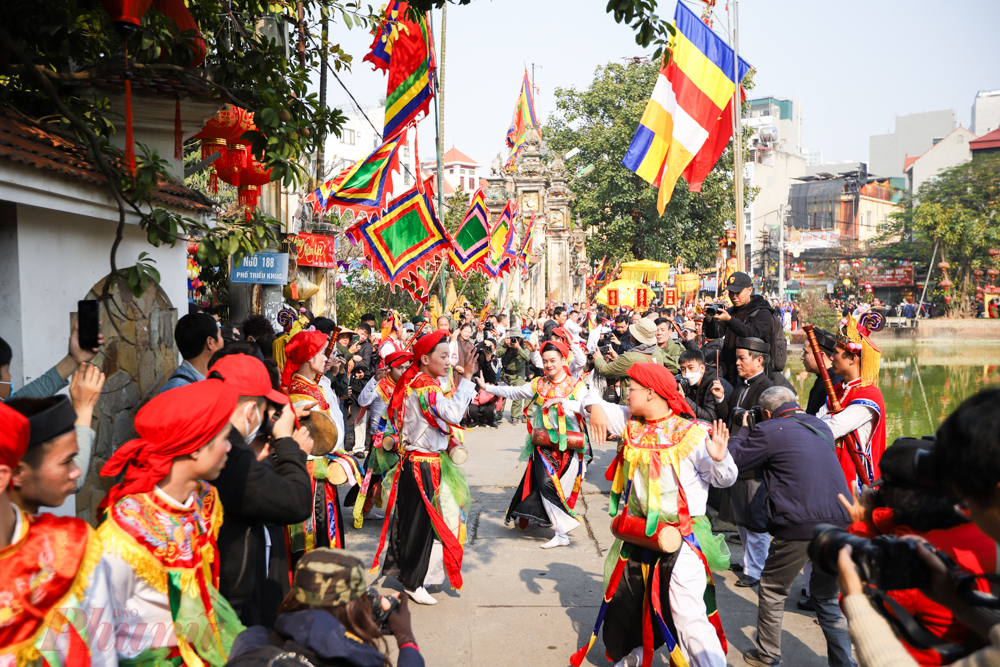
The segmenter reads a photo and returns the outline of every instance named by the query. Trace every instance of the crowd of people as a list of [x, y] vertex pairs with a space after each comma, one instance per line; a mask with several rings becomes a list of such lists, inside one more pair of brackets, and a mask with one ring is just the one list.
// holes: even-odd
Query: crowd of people
[[[506, 513], [507, 524], [552, 528], [544, 549], [566, 547], [580, 522], [576, 504], [596, 448], [612, 447], [610, 511], [614, 542], [605, 562], [604, 593], [591, 638], [569, 661], [579, 666], [601, 632], [608, 657], [618, 665], [647, 667], [663, 645], [675, 664], [725, 665], [727, 647], [712, 573], [732, 569], [740, 587], [758, 591], [755, 645], [742, 656], [751, 666], [780, 663], [782, 615], [796, 577], [804, 570], [808, 590], [798, 606], [817, 615], [831, 665], [1000, 664], [1000, 621], [989, 609], [987, 575], [996, 572], [1000, 519], [1000, 392], [989, 389], [963, 403], [941, 428], [936, 441], [912, 440], [886, 448], [885, 407], [878, 385], [880, 353], [865, 327], [865, 309], [848, 312], [834, 332], [812, 327], [801, 357], [817, 382], [802, 400], [781, 372], [787, 357], [786, 331], [799, 327], [796, 308], [755, 295], [750, 276], [735, 272], [726, 282], [728, 302], [613, 310], [574, 303], [516, 315], [459, 309], [434, 321], [425, 310], [411, 319], [391, 311], [363, 315], [352, 329], [304, 310], [284, 312], [281, 330], [260, 314], [224, 328], [211, 313], [193, 312], [179, 319], [174, 335], [182, 362], [134, 418], [135, 438], [117, 448], [100, 471], [108, 489], [98, 526], [48, 513], [82, 487], [95, 437], [90, 421], [105, 378], [92, 362], [101, 348], [81, 349], [74, 329], [66, 357], [45, 375], [16, 391], [0, 386], [0, 560], [7, 566], [0, 587], [0, 665], [271, 665], [284, 659], [316, 665], [378, 665], [386, 663], [386, 634], [394, 634], [401, 667], [424, 664], [411, 624], [409, 603], [435, 605], [435, 586], [462, 588], [463, 553], [472, 497], [462, 466], [472, 428], [525, 423], [524, 472]], [[366, 564], [346, 550], [366, 519], [382, 523], [371, 569], [402, 584], [402, 593], [384, 595], [366, 583]], [[9, 378], [10, 348], [0, 339], [0, 378]], [[743, 556], [734, 562], [728, 542], [740, 543]]]

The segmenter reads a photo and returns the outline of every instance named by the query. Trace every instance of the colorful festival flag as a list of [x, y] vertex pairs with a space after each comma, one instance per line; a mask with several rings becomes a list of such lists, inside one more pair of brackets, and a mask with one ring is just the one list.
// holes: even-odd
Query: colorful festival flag
[[422, 304], [426, 304], [429, 299], [431, 291], [428, 282], [427, 272], [421, 268], [415, 271], [409, 270], [402, 282], [402, 288], [407, 291], [414, 300]]
[[392, 172], [399, 172], [399, 148], [406, 144], [406, 132], [402, 132], [384, 143], [367, 157], [357, 162], [327, 184], [333, 188], [327, 197], [326, 208], [337, 208], [341, 216], [347, 210], [353, 211], [356, 217], [363, 216], [368, 217], [380, 215], [386, 206], [386, 202], [392, 196]]
[[507, 131], [506, 142], [511, 149], [510, 154], [505, 164], [506, 169], [512, 168], [516, 159], [523, 151], [527, 136], [528, 128], [538, 125], [535, 115], [531, 85], [525, 68], [520, 95], [513, 115], [511, 124]]
[[661, 216], [682, 173], [688, 181], [690, 190], [697, 191], [731, 137], [732, 129], [732, 100], [737, 84], [747, 73], [749, 65], [740, 58], [738, 72], [734, 73], [733, 50], [680, 1], [675, 12], [676, 33], [672, 38], [653, 91], [631, 144], [623, 161], [623, 165], [659, 189], [657, 207]]
[[488, 259], [483, 265], [484, 269], [488, 275], [495, 278], [505, 275], [511, 271], [511, 258], [508, 254], [508, 248], [513, 248], [514, 239], [513, 219], [517, 214], [518, 207], [515, 200], [508, 200], [504, 210], [495, 222], [490, 232], [489, 251]]
[[524, 263], [532, 251], [532, 240], [534, 229], [536, 214], [533, 210], [530, 220], [524, 231], [524, 237], [522, 240], [520, 249], [517, 254], [517, 259]]
[[453, 248], [449, 256], [451, 264], [463, 277], [487, 260], [489, 249], [490, 230], [489, 215], [486, 205], [484, 191], [480, 188], [474, 193], [471, 203], [463, 220], [455, 236]]
[[385, 16], [376, 29], [370, 52], [363, 59], [372, 63], [375, 70], [384, 70], [388, 73], [383, 138], [390, 138], [403, 129], [421, 113], [427, 116], [429, 103], [434, 94], [431, 78], [434, 59], [432, 38], [425, 16], [420, 14], [416, 22], [407, 17], [408, 3], [392, 0], [386, 7]]
[[444, 255], [452, 248], [453, 239], [437, 218], [431, 202], [426, 193], [421, 193], [415, 186], [391, 202], [387, 211], [380, 217], [360, 222], [346, 231], [355, 243], [362, 242], [372, 260], [372, 268], [394, 292], [396, 286], [401, 286], [408, 273], [416, 271], [435, 259]]

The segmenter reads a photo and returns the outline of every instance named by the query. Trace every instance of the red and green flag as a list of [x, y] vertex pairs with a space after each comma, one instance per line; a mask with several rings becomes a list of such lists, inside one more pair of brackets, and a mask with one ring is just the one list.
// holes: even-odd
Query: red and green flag
[[392, 193], [392, 173], [399, 171], [399, 149], [406, 144], [406, 133], [403, 132], [385, 142], [364, 159], [360, 160], [325, 185], [333, 187], [326, 198], [325, 208], [337, 208], [340, 215], [349, 210], [357, 217], [371, 217], [380, 215]]
[[516, 261], [516, 254], [515, 247], [516, 241], [513, 226], [513, 219], [517, 214], [517, 203], [513, 200], [508, 200], [503, 211], [494, 224], [490, 232], [489, 251], [487, 260], [483, 265], [484, 269], [488, 275], [495, 278], [508, 274], [512, 267], [512, 261]]
[[490, 230], [489, 215], [486, 205], [484, 191], [480, 188], [474, 194], [464, 219], [456, 234], [452, 250], [450, 254], [450, 262], [454, 269], [464, 277], [486, 261], [489, 250]]

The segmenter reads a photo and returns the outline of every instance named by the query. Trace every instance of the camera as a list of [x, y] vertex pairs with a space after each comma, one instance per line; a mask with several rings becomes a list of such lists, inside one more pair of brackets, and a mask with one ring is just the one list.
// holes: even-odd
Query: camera
[[[383, 596], [373, 587], [369, 587], [366, 591], [372, 606], [372, 618], [374, 622], [380, 629], [383, 634], [392, 634], [388, 622], [390, 615], [399, 608], [399, 599], [391, 596]], [[384, 610], [382, 603], [382, 599], [389, 600], [389, 608]]]
[[494, 327], [493, 323], [488, 321], [487, 320], [484, 324], [484, 331], [493, 331]]
[[691, 386], [689, 381], [681, 374], [676, 374], [675, 379], [679, 390], [680, 390], [686, 393], [690, 391]]
[[599, 346], [605, 346], [611, 344], [614, 334], [611, 332], [602, 333], [599, 339]]
[[269, 403], [269, 407], [273, 408], [274, 410], [271, 414], [266, 417], [260, 427], [260, 435], [266, 439], [270, 439], [273, 438], [273, 430], [275, 425], [280, 419], [285, 406], [274, 403]]
[[743, 424], [743, 415], [748, 414], [747, 424], [748, 428], [752, 429], [763, 420], [762, 410], [760, 406], [754, 406], [750, 408], [733, 408], [734, 420], [732, 423], [738, 426]]
[[844, 546], [850, 545], [852, 549], [852, 558], [859, 568], [862, 578], [879, 589], [886, 591], [928, 587], [930, 583], [930, 571], [917, 552], [917, 542], [890, 535], [880, 535], [870, 540], [852, 534], [843, 529], [826, 524], [819, 524], [814, 529], [814, 536], [808, 547], [810, 560], [828, 574], [835, 575], [839, 573], [838, 562], [839, 553]]
[[726, 306], [723, 304], [709, 304], [704, 309], [704, 315], [706, 319], [710, 319], [717, 315], [720, 311], [726, 310]]

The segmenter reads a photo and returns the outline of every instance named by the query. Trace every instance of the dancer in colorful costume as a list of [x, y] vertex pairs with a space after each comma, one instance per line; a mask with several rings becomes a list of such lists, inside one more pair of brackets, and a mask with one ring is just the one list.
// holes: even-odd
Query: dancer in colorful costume
[[217, 478], [228, 457], [230, 419], [239, 399], [236, 391], [219, 379], [210, 378], [159, 394], [137, 412], [134, 424], [139, 437], [122, 445], [109, 459], [100, 474], [110, 478], [125, 472], [124, 481], [111, 488], [101, 505], [107, 516], [97, 531], [111, 567], [113, 598], [112, 609], [128, 611], [115, 621], [120, 665], [178, 665], [220, 667], [226, 663], [233, 640], [244, 629], [233, 609], [218, 591], [219, 553], [216, 540], [224, 515], [216, 489], [207, 482]]
[[529, 461], [525, 473], [508, 509], [505, 524], [517, 518], [519, 528], [524, 529], [531, 523], [554, 528], [555, 536], [540, 547], [544, 549], [569, 545], [569, 532], [579, 525], [574, 509], [584, 474], [585, 422], [581, 415], [566, 412], [561, 404], [549, 406], [550, 401], [564, 399], [580, 402], [588, 392], [587, 384], [569, 373], [571, 353], [567, 345], [559, 340], [542, 343], [541, 358], [545, 375], [521, 386], [499, 386], [487, 384], [481, 375], [476, 377], [479, 388], [506, 399], [525, 400], [528, 434], [519, 461]]
[[[387, 439], [398, 445], [398, 435], [386, 412], [397, 382], [412, 362], [412, 353], [399, 351], [388, 355], [385, 360], [385, 368], [372, 377], [358, 398], [359, 405], [368, 410], [372, 442], [364, 465], [365, 473], [354, 507], [354, 527], [359, 530], [363, 524], [363, 516], [371, 511], [373, 504], [383, 507], [388, 494], [383, 492], [382, 484], [384, 477], [391, 480], [399, 459], [395, 445], [387, 449], [383, 445]], [[358, 417], [363, 418], [364, 412]]]
[[880, 477], [879, 462], [886, 447], [885, 399], [877, 386], [882, 351], [870, 340], [871, 329], [878, 331], [885, 322], [881, 315], [863, 306], [842, 320], [836, 336], [837, 349], [831, 357], [831, 366], [836, 374], [843, 376], [843, 380], [834, 388], [843, 410], [831, 416], [829, 398], [816, 415], [828, 424], [837, 442], [837, 454], [850, 489], [861, 488], [862, 481], [848, 450], [849, 441], [844, 438], [853, 431], [857, 439], [855, 447], [871, 482]]
[[[456, 437], [460, 423], [476, 393], [476, 387], [470, 380], [475, 370], [473, 366], [454, 369], [463, 375], [450, 397], [445, 394], [438, 380], [448, 372], [449, 349], [447, 333], [439, 330], [421, 337], [413, 347], [413, 362], [396, 384], [388, 409], [388, 415], [401, 437], [400, 458], [386, 507], [386, 516], [372, 569], [377, 572], [380, 556], [390, 524], [391, 530], [383, 574], [392, 576], [402, 583], [410, 598], [421, 604], [437, 604], [425, 587], [443, 583], [446, 572], [452, 588], [462, 589], [461, 568], [470, 495], [464, 472], [452, 461], [448, 451], [461, 446]], [[394, 505], [397, 516], [391, 521]]]
[[[305, 522], [288, 528], [290, 547], [293, 554], [307, 552], [317, 547], [345, 548], [342, 506], [334, 479], [346, 480], [354, 486], [363, 476], [354, 457], [344, 450], [345, 426], [339, 402], [328, 378], [324, 376], [328, 361], [327, 348], [329, 337], [318, 331], [301, 331], [293, 336], [285, 348], [286, 359], [281, 381], [294, 408], [322, 412], [329, 416], [337, 427], [337, 441], [333, 450], [322, 456], [310, 456], [306, 465], [313, 483], [313, 516]], [[344, 472], [331, 471], [330, 466], [338, 466]]]
[[605, 563], [606, 592], [590, 642], [570, 658], [573, 665], [580, 666], [604, 622], [603, 636], [608, 658], [622, 665], [650, 667], [655, 649], [666, 643], [673, 666], [725, 666], [727, 645], [717, 610], [711, 571], [729, 568], [729, 552], [721, 536], [713, 536], [709, 522], [704, 515], [709, 486], [728, 487], [736, 481], [738, 470], [724, 441], [714, 442], [706, 425], [680, 417], [690, 409], [677, 390], [674, 376], [658, 363], [637, 363], [629, 369], [628, 407], [606, 403], [592, 393], [583, 401], [583, 409], [590, 414], [591, 427], [602, 442], [605, 431], [621, 435], [621, 447], [607, 474], [613, 481], [609, 507], [615, 541]]
[[[42, 447], [65, 426], [68, 433], [74, 429], [75, 414], [67, 399], [30, 418], [0, 403], [0, 567], [4, 573], [0, 580], [0, 665], [40, 667], [116, 667], [117, 654], [112, 643], [106, 650], [99, 650], [94, 630], [111, 629], [113, 622], [109, 564], [102, 556], [102, 542], [90, 526], [80, 519], [49, 514], [29, 515], [12, 503], [8, 490], [13, 471], [30, 447]], [[52, 411], [65, 412], [72, 416], [52, 422]]]

